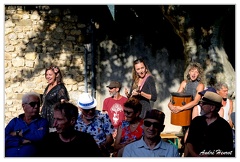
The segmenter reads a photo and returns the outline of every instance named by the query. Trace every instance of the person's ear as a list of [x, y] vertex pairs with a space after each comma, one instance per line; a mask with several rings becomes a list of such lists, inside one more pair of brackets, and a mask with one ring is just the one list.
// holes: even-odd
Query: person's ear
[[159, 129], [160, 133], [161, 132], [164, 130], [165, 126], [166, 125], [162, 125]]
[[80, 111], [81, 111], [82, 113], [83, 109], [79, 107], [78, 106], [79, 110]]
[[72, 117], [70, 121], [71, 126], [72, 125], [75, 125], [76, 121], [75, 117]]
[[139, 117], [141, 113], [139, 110], [136, 114], [136, 116], [138, 116]]
[[116, 91], [119, 92], [119, 88], [116, 88]]

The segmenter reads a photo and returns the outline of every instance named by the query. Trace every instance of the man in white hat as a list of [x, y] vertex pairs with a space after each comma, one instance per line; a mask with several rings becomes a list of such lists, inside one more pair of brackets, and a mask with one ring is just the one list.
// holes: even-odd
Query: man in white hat
[[97, 110], [96, 109], [97, 104], [96, 99], [89, 94], [87, 93], [82, 93], [79, 97], [77, 104], [80, 110], [80, 111], [77, 122], [75, 126], [75, 129], [83, 132], [86, 132], [92, 135], [102, 152], [103, 156], [107, 156], [106, 157], [110, 156], [110, 150], [111, 146], [114, 142], [112, 134], [113, 132], [113, 126], [109, 117], [108, 114], [102, 113], [101, 111]]
[[198, 157], [202, 157], [225, 156], [229, 157], [233, 156], [233, 141], [232, 130], [228, 122], [219, 116], [218, 112], [222, 106], [222, 97], [216, 93], [207, 91], [203, 97], [200, 101], [201, 111], [202, 116], [198, 116], [194, 118], [191, 122], [187, 139], [186, 144], [187, 142], [187, 147], [189, 152], [189, 156]]

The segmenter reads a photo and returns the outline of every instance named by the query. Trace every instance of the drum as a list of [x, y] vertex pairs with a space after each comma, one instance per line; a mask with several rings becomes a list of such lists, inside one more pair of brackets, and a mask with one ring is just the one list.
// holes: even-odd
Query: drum
[[[189, 110], [184, 110], [178, 113], [171, 113], [171, 124], [179, 126], [189, 126], [191, 121], [192, 115], [192, 109], [187, 109]], [[182, 106], [192, 101], [192, 95], [187, 94], [183, 93], [171, 93], [172, 96], [171, 101], [174, 106]]]

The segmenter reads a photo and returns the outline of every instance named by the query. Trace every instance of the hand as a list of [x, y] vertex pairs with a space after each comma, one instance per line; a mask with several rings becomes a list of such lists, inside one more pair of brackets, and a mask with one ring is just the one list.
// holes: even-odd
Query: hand
[[183, 110], [180, 106], [173, 106], [171, 109], [172, 113], [177, 113]]
[[125, 95], [128, 96], [129, 94], [128, 90], [129, 89], [125, 88]]
[[63, 103], [68, 102], [64, 99], [60, 99], [62, 100], [59, 102]]
[[31, 141], [26, 139], [25, 138], [22, 142], [22, 144], [32, 143], [31, 142]]

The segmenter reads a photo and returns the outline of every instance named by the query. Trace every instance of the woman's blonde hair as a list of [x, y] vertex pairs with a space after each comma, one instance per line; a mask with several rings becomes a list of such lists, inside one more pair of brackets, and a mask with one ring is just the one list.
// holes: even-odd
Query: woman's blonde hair
[[200, 63], [196, 62], [191, 62], [188, 66], [186, 70], [187, 74], [186, 77], [187, 81], [191, 81], [189, 74], [189, 72], [193, 69], [197, 69], [199, 73], [198, 78], [197, 76], [197, 81], [204, 83], [202, 82], [204, 82], [204, 78], [203, 73], [204, 72], [202, 67]]

